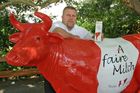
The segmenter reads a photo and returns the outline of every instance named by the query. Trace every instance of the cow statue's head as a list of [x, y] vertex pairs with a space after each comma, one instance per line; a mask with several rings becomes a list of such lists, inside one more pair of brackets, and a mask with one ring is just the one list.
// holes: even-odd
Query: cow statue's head
[[30, 64], [31, 66], [35, 66], [36, 64], [35, 62], [38, 60], [40, 56], [45, 55], [42, 53], [47, 53], [43, 50], [47, 51], [46, 49], [48, 40], [50, 40], [50, 36], [51, 37], [55, 37], [55, 35], [53, 36], [53, 33], [50, 33], [48, 32], [52, 24], [52, 20], [46, 15], [42, 13], [39, 12], [35, 12], [35, 15], [42, 19], [44, 21], [40, 23], [21, 23], [15, 19], [14, 15], [12, 13], [10, 16], [10, 21], [12, 25], [20, 31], [20, 32], [15, 33], [10, 36], [9, 38], [11, 42], [16, 43], [11, 51], [6, 55], [6, 59], [9, 64], [12, 63], [12, 65], [19, 66], [25, 66]]

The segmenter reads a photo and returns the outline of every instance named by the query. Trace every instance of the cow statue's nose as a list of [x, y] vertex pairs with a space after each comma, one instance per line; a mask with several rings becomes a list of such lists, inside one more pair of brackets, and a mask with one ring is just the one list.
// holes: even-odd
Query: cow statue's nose
[[[7, 60], [8, 64], [11, 64], [15, 66], [21, 66], [22, 65], [19, 60], [20, 59], [19, 56], [13, 53], [9, 53], [6, 55], [6, 60]], [[13, 64], [14, 63], [14, 64]]]
[[18, 61], [19, 59], [18, 55], [13, 55], [10, 60], [13, 60]]
[[28, 64], [28, 61], [26, 57], [24, 58], [23, 56], [19, 55], [14, 51], [9, 52], [6, 56], [6, 59], [9, 65], [10, 64], [14, 66], [24, 66]]
[[35, 59], [36, 61], [37, 55], [36, 50], [35, 49], [31, 47], [29, 47], [21, 46], [23, 47], [19, 46], [21, 47], [18, 46], [17, 48], [14, 48], [6, 55], [6, 59], [9, 64], [16, 66], [28, 66], [26, 65], [30, 66], [28, 65], [33, 66], [34, 66], [36, 62]]

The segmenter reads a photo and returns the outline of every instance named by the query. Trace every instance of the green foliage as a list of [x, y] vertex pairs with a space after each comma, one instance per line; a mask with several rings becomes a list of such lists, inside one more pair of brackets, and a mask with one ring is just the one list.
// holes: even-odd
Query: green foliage
[[[17, 32], [16, 28], [15, 28], [10, 24], [9, 19], [9, 12], [5, 9], [4, 9], [0, 11], [0, 39], [1, 37], [0, 42], [0, 56], [2, 56], [6, 54], [10, 47], [11, 48], [13, 45], [14, 44], [10, 42], [9, 39], [8, 39], [11, 34]], [[27, 6], [23, 4], [19, 4], [21, 5], [17, 5], [16, 7], [12, 6], [9, 6], [14, 10], [15, 10], [17, 14], [16, 13], [16, 18], [20, 21], [24, 23], [25, 21], [26, 23], [25, 17], [27, 17], [27, 15], [26, 16], [23, 12], [29, 11], [33, 11], [34, 8], [30, 6]], [[29, 16], [28, 17], [32, 17], [33, 19], [33, 16], [32, 15], [28, 15]], [[37, 19], [34, 19], [35, 22]]]
[[[0, 11], [0, 57], [5, 56], [8, 51], [12, 48], [13, 45], [14, 44], [9, 41], [9, 36], [14, 33], [18, 31], [10, 24], [9, 17], [9, 12], [5, 9], [4, 9]], [[23, 22], [27, 22], [25, 20], [25, 14], [24, 16], [23, 12], [27, 11], [31, 10], [30, 11], [34, 9], [30, 6], [27, 6], [23, 4], [19, 5], [15, 6], [17, 7], [9, 6], [16, 10], [17, 14], [16, 17], [19, 21]], [[0, 71], [8, 70], [12, 70], [14, 71], [26, 68], [24, 67], [16, 67], [9, 65], [5, 62], [1, 62], [3, 63], [0, 63]]]
[[8, 38], [11, 33], [13, 33], [14, 30], [11, 26], [9, 20], [8, 12], [4, 10], [2, 11], [0, 11], [0, 39], [1, 37], [0, 42], [0, 49], [1, 53], [0, 51], [0, 56], [5, 54], [7, 51], [7, 50], [9, 47], [9, 46], [13, 45], [9, 42]]
[[95, 29], [95, 22], [98, 21], [103, 21], [103, 32], [106, 38], [107, 37], [113, 37], [111, 38], [122, 36], [127, 34], [138, 33], [137, 29], [133, 30], [133, 27], [138, 24], [138, 20], [140, 19], [140, 16], [138, 15], [133, 11], [132, 11], [123, 5], [120, 0], [92, 0], [87, 3], [84, 3], [77, 7], [79, 11], [78, 24], [82, 25], [83, 26], [94, 33]]

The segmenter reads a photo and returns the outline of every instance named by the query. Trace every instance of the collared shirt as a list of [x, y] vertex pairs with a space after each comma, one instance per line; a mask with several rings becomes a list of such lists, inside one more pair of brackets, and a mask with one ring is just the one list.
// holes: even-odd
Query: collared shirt
[[92, 39], [92, 34], [84, 28], [81, 27], [77, 25], [73, 25], [75, 26], [69, 31], [67, 28], [62, 22], [59, 21], [54, 23], [53, 24], [50, 30], [51, 33], [56, 27], [59, 27], [63, 29], [69, 33], [71, 33], [71, 34], [80, 36], [81, 39]]

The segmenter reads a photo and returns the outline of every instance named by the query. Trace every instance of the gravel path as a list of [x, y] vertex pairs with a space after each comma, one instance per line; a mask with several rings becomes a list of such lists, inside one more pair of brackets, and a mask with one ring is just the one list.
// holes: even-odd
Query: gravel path
[[31, 79], [16, 80], [12, 80], [4, 81], [0, 81], [0, 93], [44, 93], [44, 83], [43, 78], [33, 78]]

